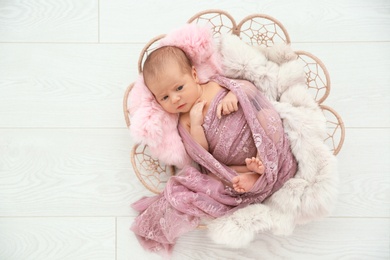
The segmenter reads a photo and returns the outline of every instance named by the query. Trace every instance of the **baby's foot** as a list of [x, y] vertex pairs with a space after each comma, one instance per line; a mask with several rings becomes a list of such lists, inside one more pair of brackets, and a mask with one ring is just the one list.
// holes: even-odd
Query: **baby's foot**
[[260, 175], [256, 173], [244, 173], [240, 175], [235, 177], [232, 180], [234, 190], [241, 193], [250, 191], [259, 177], [260, 177]]
[[263, 174], [265, 172], [265, 168], [260, 159], [256, 157], [251, 157], [253, 158], [249, 158], [245, 159], [245, 161], [246, 165], [249, 170], [259, 174]]

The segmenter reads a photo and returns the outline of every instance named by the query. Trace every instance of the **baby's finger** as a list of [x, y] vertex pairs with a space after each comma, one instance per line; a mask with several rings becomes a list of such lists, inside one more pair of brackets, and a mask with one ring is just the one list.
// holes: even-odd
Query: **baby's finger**
[[228, 103], [227, 106], [228, 104], [228, 109], [230, 113], [235, 111], [234, 108], [234, 107], [233, 103]]
[[223, 105], [223, 109], [222, 113], [223, 111], [223, 115], [225, 115], [229, 114], [228, 109], [228, 107], [226, 103], [224, 103]]
[[217, 107], [217, 118], [220, 119], [222, 115], [222, 105], [220, 102]]
[[200, 106], [200, 110], [202, 113], [205, 107], [207, 102], [205, 101], [201, 101], [199, 105]]
[[226, 103], [224, 106], [223, 113], [224, 111], [224, 115], [227, 115], [231, 113], [232, 112], [233, 112], [232, 108], [233, 108], [231, 104], [230, 103]]
[[232, 103], [234, 111], [237, 111], [238, 109], [238, 102], [233, 102], [233, 105]]

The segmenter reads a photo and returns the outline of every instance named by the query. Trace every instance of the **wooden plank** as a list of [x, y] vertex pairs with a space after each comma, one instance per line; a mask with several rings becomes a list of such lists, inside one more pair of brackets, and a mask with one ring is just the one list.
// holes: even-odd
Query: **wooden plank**
[[130, 83], [136, 79], [137, 73], [137, 62], [139, 53], [143, 46], [137, 45], [108, 45], [52, 44], [1, 44], [0, 50], [0, 127], [104, 127], [109, 126], [122, 127], [126, 126], [123, 114], [122, 101], [125, 90]]
[[0, 218], [0, 242], [1, 246], [0, 253], [0, 259], [70, 259], [74, 260], [89, 259], [115, 259], [115, 218]]
[[390, 5], [388, 1], [384, 0], [365, 2], [367, 1], [356, 1], [352, 0], [340, 1], [334, 0], [315, 3], [304, 1], [293, 2], [285, 0], [273, 5], [274, 1], [270, 0], [264, 8], [265, 13], [268, 13], [281, 21], [286, 27], [292, 38], [292, 41], [299, 42], [333, 42], [384, 41], [388, 41], [390, 36], [387, 32], [390, 24], [390, 12], [389, 14]]
[[213, 243], [207, 236], [205, 231], [197, 230], [180, 238], [174, 252], [174, 259], [390, 259], [390, 227], [390, 163], [390, 109], [389, 75], [390, 37], [390, 4], [387, 0], [363, 1], [347, 0], [343, 1], [333, 0], [316, 2], [280, 0], [249, 1], [243, 2], [226, 0], [202, 2], [190, 0], [142, 1], [117, 0], [15, 1], [7, 0], [0, 3], [0, 246], [0, 259], [161, 259], [157, 255], [145, 253], [129, 229], [136, 213], [128, 206], [140, 197], [151, 195], [134, 176], [129, 157], [132, 141], [126, 129], [122, 113], [122, 97], [126, 86], [136, 78], [138, 56], [145, 43], [155, 36], [167, 32], [183, 24], [198, 11], [213, 8], [225, 9], [238, 21], [249, 14], [264, 13], [273, 16], [284, 24], [291, 37], [293, 48], [309, 51], [321, 58], [329, 70], [332, 83], [331, 96], [324, 102], [340, 113], [347, 127], [345, 143], [339, 155], [340, 196], [332, 217], [297, 228], [292, 236], [283, 238], [261, 233], [247, 249], [229, 249]]
[[[0, 184], [0, 215], [5, 216], [110, 216], [114, 215], [125, 216], [132, 214], [128, 205], [141, 197], [153, 195], [143, 187], [134, 174], [129, 156], [132, 145], [131, 138], [126, 129], [10, 129], [0, 131]], [[389, 199], [390, 181], [387, 175], [390, 171], [389, 161], [384, 158], [390, 158], [390, 129], [347, 129], [346, 143], [338, 157], [339, 163], [338, 170], [340, 178], [340, 197], [333, 216], [389, 217], [390, 207]], [[382, 159], [378, 160], [378, 153]]]
[[[166, 33], [186, 23], [188, 19], [197, 13], [204, 10], [223, 6], [230, 10], [236, 10], [244, 5], [237, 2], [222, 1], [218, 3], [210, 1], [206, 2], [170, 0], [166, 1], [155, 1], [149, 0], [141, 2], [121, 0], [115, 2], [102, 0], [100, 2], [100, 32], [101, 42], [115, 42], [119, 43], [128, 42], [145, 43], [155, 36]], [[248, 3], [247, 8], [253, 7], [254, 3]]]
[[371, 41], [388, 41], [390, 37], [388, 30], [390, 23], [390, 5], [388, 1], [380, 0], [367, 2], [350, 0], [344, 1], [333, 0], [314, 3], [303, 1], [290, 1], [286, 0], [276, 1], [269, 0], [245, 2], [227, 1], [211, 1], [205, 2], [172, 0], [157, 2], [152, 0], [134, 2], [123, 0], [113, 2], [108, 0], [100, 0], [100, 33], [102, 42], [146, 42], [151, 38], [160, 34], [165, 33], [183, 24], [196, 13], [209, 9], [221, 9], [230, 13], [237, 22], [249, 15], [257, 13], [267, 14], [277, 19], [285, 26], [293, 41], [300, 42]]
[[116, 260], [140, 259], [155, 260], [162, 260], [161, 256], [153, 253], [144, 251], [144, 249], [140, 246], [138, 241], [134, 234], [130, 229], [132, 222], [134, 218], [132, 217], [117, 217], [117, 230], [116, 228], [117, 235], [117, 256]]
[[[261, 245], [266, 253], [260, 255], [265, 255], [269, 252], [270, 255], [275, 255], [280, 258], [299, 259], [385, 259], [389, 257], [389, 237], [390, 223], [388, 218], [382, 219], [359, 219], [348, 218], [344, 219], [329, 219], [319, 222], [315, 222], [305, 226], [296, 229], [293, 237], [281, 238], [277, 238], [278, 243], [274, 240], [270, 244], [268, 235], [260, 238], [251, 249], [251, 253], [255, 255], [264, 250], [257, 250]], [[273, 245], [275, 241], [278, 248]]]
[[[124, 127], [125, 123], [122, 110], [122, 99], [126, 86], [136, 79], [138, 55], [144, 45], [120, 44], [116, 45], [108, 44], [92, 45], [42, 44], [1, 44], [0, 53], [0, 127]], [[293, 49], [307, 50], [321, 59], [329, 71], [331, 79], [331, 92], [324, 104], [331, 106], [341, 115], [347, 127], [390, 127], [390, 110], [386, 108], [390, 102], [390, 94], [388, 86], [390, 75], [386, 70], [390, 65], [390, 60], [382, 57], [390, 55], [390, 43], [375, 43], [301, 44], [293, 43]], [[356, 53], [359, 53], [359, 59], [355, 59]]]
[[54, 1], [45, 0], [43, 1], [2, 1], [0, 8], [0, 42], [98, 42], [98, 1], [80, 0]]
[[340, 189], [339, 199], [333, 215], [338, 216], [371, 217], [390, 217], [390, 178], [388, 177], [390, 172], [390, 162], [388, 158], [390, 158], [390, 128], [376, 129], [347, 129], [345, 143], [343, 148], [338, 156], [338, 172], [340, 180]]
[[383, 57], [390, 57], [390, 43], [348, 43], [326, 44], [311, 44], [293, 43], [292, 47], [297, 50], [305, 50], [317, 56], [324, 63], [330, 74], [331, 86], [331, 92], [324, 104], [332, 107], [341, 115], [347, 127], [390, 127], [390, 91], [389, 87], [390, 79], [390, 74], [387, 72], [390, 67], [390, 60]]
[[[248, 248], [240, 249], [234, 249], [215, 244], [211, 239], [209, 239], [205, 230], [196, 230], [182, 236], [178, 241], [174, 249], [172, 259], [225, 259], [229, 260], [242, 259], [335, 259], [387, 259], [390, 255], [389, 249], [390, 219], [369, 219], [339, 218], [330, 218], [319, 222], [311, 223], [305, 226], [297, 227], [293, 234], [287, 237], [280, 237], [269, 234], [261, 234], [257, 235], [255, 240], [250, 244]], [[118, 218], [118, 260], [134, 258], [139, 259], [147, 257], [151, 259], [158, 259], [151, 256], [151, 253], [143, 251], [133, 233], [128, 230], [133, 220], [132, 218]]]
[[149, 193], [140, 183], [133, 172], [130, 160], [130, 153], [132, 145], [127, 129], [14, 129], [6, 130], [2, 129], [0, 133], [0, 216], [129, 216], [131, 213], [129, 205], [133, 200]]

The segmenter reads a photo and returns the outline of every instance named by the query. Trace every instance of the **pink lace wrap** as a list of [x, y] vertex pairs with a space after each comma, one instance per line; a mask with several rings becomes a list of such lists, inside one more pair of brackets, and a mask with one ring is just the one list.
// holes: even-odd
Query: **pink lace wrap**
[[[289, 179], [294, 176], [297, 169], [297, 164], [290, 148], [290, 144], [284, 131], [281, 119], [271, 104], [252, 83], [242, 80], [233, 80], [218, 76], [211, 79], [227, 89], [219, 92], [211, 104], [204, 121], [203, 125], [210, 148], [208, 152], [195, 142], [187, 131], [179, 125], [178, 129], [187, 152], [193, 160], [199, 164], [200, 170], [190, 166], [184, 167], [177, 175], [170, 178], [162, 194], [149, 198], [143, 198], [133, 204], [133, 208], [141, 213], [135, 220], [131, 228], [137, 236], [144, 248], [169, 255], [177, 238], [183, 234], [197, 227], [202, 217], [215, 218], [223, 216], [237, 209], [249, 204], [261, 202], [277, 190]], [[228, 185], [237, 173], [227, 166], [232, 165], [245, 165], [245, 158], [259, 155], [265, 167], [265, 174], [261, 175], [249, 193], [237, 193]], [[237, 97], [239, 101], [239, 110], [220, 119], [216, 118], [216, 106], [228, 91], [232, 91]]]

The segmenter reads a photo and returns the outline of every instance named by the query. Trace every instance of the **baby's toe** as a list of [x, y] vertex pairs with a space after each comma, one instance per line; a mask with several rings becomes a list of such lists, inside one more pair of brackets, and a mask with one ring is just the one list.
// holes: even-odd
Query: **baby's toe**
[[235, 188], [235, 191], [241, 193], [243, 192], [243, 189], [241, 188]]

